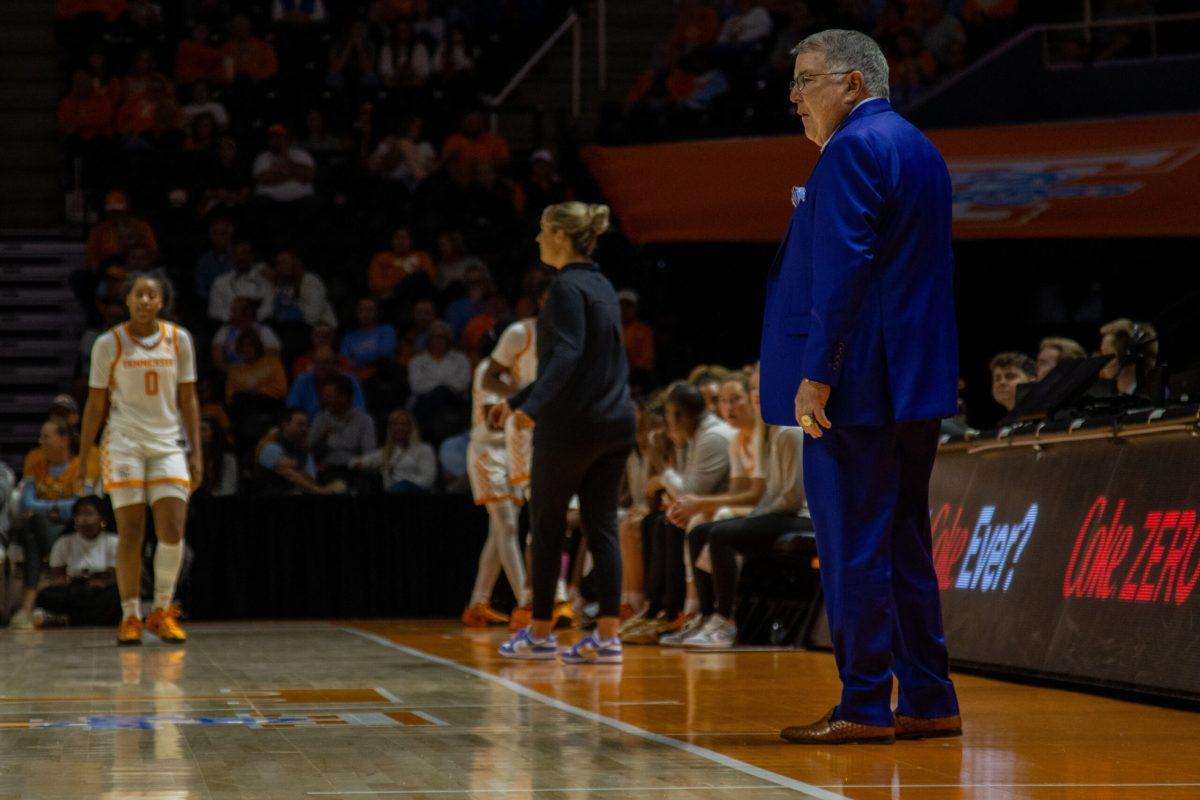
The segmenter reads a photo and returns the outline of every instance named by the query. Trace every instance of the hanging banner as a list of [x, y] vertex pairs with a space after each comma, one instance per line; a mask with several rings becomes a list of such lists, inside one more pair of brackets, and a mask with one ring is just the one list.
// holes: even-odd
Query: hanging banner
[[[927, 132], [947, 161], [955, 188], [954, 234], [961, 238], [1200, 237], [1200, 113]], [[802, 136], [692, 141], [622, 147], [586, 146], [582, 154], [629, 237], [639, 243], [722, 242], [776, 242], [782, 237], [791, 209], [791, 187], [804, 185], [816, 160], [817, 148]]]

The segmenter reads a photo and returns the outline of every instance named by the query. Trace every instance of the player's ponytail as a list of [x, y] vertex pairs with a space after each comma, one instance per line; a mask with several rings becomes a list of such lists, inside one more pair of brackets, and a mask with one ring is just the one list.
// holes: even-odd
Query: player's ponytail
[[542, 221], [553, 229], [562, 230], [571, 241], [576, 252], [583, 256], [590, 258], [595, 251], [598, 237], [610, 229], [611, 215], [609, 207], [603, 204], [591, 204], [575, 201], [569, 201], [548, 206], [543, 212]]

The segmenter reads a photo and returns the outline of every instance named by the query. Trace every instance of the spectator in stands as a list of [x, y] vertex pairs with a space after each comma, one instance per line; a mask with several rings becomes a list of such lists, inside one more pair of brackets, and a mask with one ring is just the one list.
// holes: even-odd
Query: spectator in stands
[[446, 306], [444, 318], [453, 330], [456, 341], [460, 339], [468, 321], [482, 311], [484, 298], [494, 291], [494, 285], [486, 266], [479, 264], [467, 267], [464, 273], [462, 282], [466, 293]]
[[924, 45], [919, 35], [912, 28], [904, 27], [896, 33], [893, 44], [888, 54], [890, 69], [890, 81], [892, 96], [896, 103], [909, 103], [919, 98], [925, 89], [932, 85], [937, 75], [937, 63], [932, 54]]
[[436, 307], [431, 299], [418, 300], [413, 306], [412, 323], [400, 341], [396, 361], [407, 366], [411, 361], [413, 357], [425, 351], [427, 345], [429, 328], [434, 322], [438, 321]]
[[202, 415], [200, 426], [202, 452], [204, 459], [203, 483], [196, 491], [202, 491], [212, 496], [230, 496], [237, 493], [238, 481], [238, 468], [236, 456], [228, 450], [227, 433], [220, 420], [212, 416]]
[[[326, 347], [336, 350], [337, 339], [336, 328], [324, 323], [318, 322], [312, 329], [310, 336], [310, 349], [292, 362], [291, 375], [294, 380], [312, 368], [314, 353], [321, 348]], [[337, 359], [336, 368], [338, 372], [350, 372], [354, 369], [351, 361], [343, 355], [339, 355]]]
[[133, 32], [133, 39], [138, 43], [156, 41], [160, 39], [164, 22], [164, 16], [162, 6], [153, 0], [129, 0], [127, 16]]
[[[274, 291], [267, 301], [269, 305], [268, 318], [280, 325], [297, 323], [308, 328], [320, 321], [336, 327], [337, 322], [327, 298], [325, 284], [317, 274], [307, 271], [294, 251], [286, 249], [276, 253], [272, 274]], [[305, 329], [305, 339], [308, 333]]]
[[385, 180], [399, 182], [410, 192], [416, 189], [417, 185], [431, 174], [437, 166], [437, 155], [433, 147], [423, 136], [424, 121], [418, 116], [409, 116], [403, 120], [396, 132], [383, 138], [371, 155], [367, 163], [368, 169], [375, 175]]
[[706, 407], [708, 412], [723, 418], [720, 412], [720, 387], [729, 373], [724, 367], [703, 365], [693, 369], [687, 380], [698, 389], [705, 401]]
[[122, 191], [111, 191], [106, 195], [103, 206], [105, 218], [89, 230], [86, 248], [86, 263], [89, 270], [98, 272], [101, 266], [115, 258], [123, 259], [128, 250], [137, 243], [149, 248], [152, 260], [158, 260], [158, 244], [153, 230], [147, 222], [131, 215], [128, 197]]
[[[203, 163], [210, 163], [216, 158], [219, 139], [219, 132], [215, 118], [208, 114], [201, 114], [191, 118], [184, 126], [186, 137], [183, 147], [186, 158]], [[196, 167], [192, 167], [189, 174], [194, 174]]]
[[286, 210], [288, 205], [303, 202], [313, 197], [312, 184], [318, 172], [310, 154], [290, 143], [287, 127], [280, 125], [273, 125], [267, 129], [269, 146], [254, 159], [254, 199], [274, 213], [275, 221], [285, 221], [291, 211]]
[[1136, 323], [1126, 318], [1119, 318], [1100, 327], [1101, 338], [1099, 351], [1101, 355], [1109, 355], [1113, 358], [1098, 375], [1099, 381], [1107, 382], [1107, 393], [1112, 395], [1129, 396], [1137, 394], [1139, 387], [1137, 383], [1139, 359], [1144, 360], [1144, 369], [1152, 369], [1156, 364], [1159, 345], [1154, 327], [1147, 322]]
[[638, 317], [639, 296], [635, 290], [623, 289], [617, 293], [621, 306], [624, 342], [631, 373], [631, 381], [635, 383], [644, 383], [651, 381], [655, 368], [655, 341], [653, 329]]
[[518, 319], [536, 316], [540, 310], [542, 295], [551, 278], [547, 268], [540, 263], [527, 269], [523, 276], [521, 291], [514, 307], [514, 316]]
[[242, 296], [233, 300], [229, 322], [221, 326], [214, 335], [211, 346], [213, 366], [222, 372], [241, 362], [238, 342], [242, 334], [252, 331], [256, 334], [265, 352], [272, 353], [278, 357], [282, 351], [282, 344], [279, 338], [271, 328], [255, 319], [256, 300]]
[[769, 12], [755, 0], [737, 0], [737, 11], [727, 18], [723, 24], [717, 38], [718, 45], [735, 50], [747, 48], [763, 41], [771, 34], [772, 22]]
[[308, 447], [309, 419], [303, 409], [291, 407], [284, 410], [277, 427], [268, 433], [258, 445], [255, 459], [261, 492], [266, 495], [304, 494], [323, 495], [337, 493], [334, 487], [324, 486], [317, 482], [317, 469]]
[[208, 316], [218, 322], [231, 322], [234, 300], [241, 299], [252, 301], [254, 314], [258, 319], [264, 319], [271, 313], [275, 289], [271, 274], [266, 265], [256, 261], [254, 245], [246, 239], [237, 239], [233, 245], [231, 264], [232, 269], [214, 278], [209, 295]]
[[226, 60], [227, 70], [231, 69], [233, 75], [227, 75], [228, 80], [239, 78], [255, 83], [267, 80], [275, 76], [278, 70], [278, 60], [273, 46], [268, 42], [254, 36], [250, 18], [244, 14], [237, 14], [231, 21], [229, 39], [222, 48], [222, 55]]
[[351, 480], [355, 477], [351, 472], [351, 461], [376, 449], [377, 443], [374, 419], [353, 403], [354, 387], [349, 376], [338, 376], [321, 386], [321, 409], [314, 417], [308, 439], [309, 449], [316, 461], [320, 478], [324, 483], [336, 479]]
[[357, 329], [347, 332], [342, 339], [340, 353], [347, 358], [360, 381], [365, 381], [373, 377], [380, 368], [389, 369], [395, 361], [397, 346], [396, 332], [392, 325], [379, 322], [379, 302], [373, 297], [364, 297], [358, 301], [356, 308]]
[[231, 219], [223, 217], [216, 217], [209, 224], [209, 248], [198, 257], [194, 271], [195, 295], [207, 309], [214, 284], [221, 276], [234, 272], [233, 241], [234, 225]]
[[226, 79], [226, 72], [224, 64], [224, 57], [221, 50], [211, 44], [208, 26], [202, 23], [193, 26], [189, 38], [182, 40], [177, 46], [175, 58], [174, 78], [180, 85], [187, 85], [199, 82], [218, 82]]
[[326, 77], [326, 86], [338, 89], [377, 85], [381, 82], [377, 71], [378, 57], [374, 43], [369, 39], [367, 23], [360, 19], [352, 19], [338, 38], [330, 47], [329, 56], [329, 71]]
[[191, 87], [190, 102], [182, 108], [185, 123], [189, 124], [197, 117], [202, 114], [208, 114], [214, 119], [219, 130], [224, 130], [229, 127], [230, 121], [228, 112], [224, 104], [212, 98], [210, 87], [208, 83], [202, 81], [196, 83]]
[[19, 540], [24, 551], [23, 588], [20, 609], [13, 615], [10, 625], [18, 630], [32, 628], [32, 616], [44, 560], [69, 520], [74, 501], [77, 472], [83, 470], [85, 487], [89, 493], [100, 477], [99, 457], [90, 458], [88, 465], [81, 465], [77, 453], [77, 434], [63, 419], [47, 420], [42, 426], [38, 448], [30, 453], [25, 460], [21, 501], [22, 519], [19, 531]]
[[452, 87], [473, 75], [477, 50], [468, 42], [465, 27], [457, 25], [450, 29], [446, 37], [438, 45], [433, 55], [432, 70], [440, 79], [443, 85]]
[[1017, 15], [1020, 0], [963, 0], [960, 13], [962, 20], [967, 29], [967, 37], [971, 49], [976, 55], [984, 52], [1003, 39], [1014, 33], [1019, 22]]
[[287, 400], [289, 406], [298, 407], [311, 417], [315, 417], [321, 406], [321, 387], [341, 376], [349, 378], [354, 405], [358, 408], [365, 408], [365, 401], [361, 387], [352, 373], [339, 370], [337, 353], [331, 347], [321, 346], [313, 352], [311, 369], [297, 377], [294, 381]]
[[451, 349], [454, 341], [454, 332], [446, 322], [436, 321], [429, 326], [426, 350], [412, 358], [408, 365], [409, 386], [412, 393], [411, 406], [420, 428], [432, 441], [439, 442], [453, 430], [458, 430], [465, 422], [465, 400], [472, 378], [470, 361], [462, 352]]
[[238, 214], [251, 196], [251, 184], [248, 171], [241, 161], [237, 139], [230, 135], [222, 135], [218, 141], [216, 162], [197, 166], [197, 171], [192, 177], [195, 196], [199, 198], [198, 212], [201, 218], [215, 213]]
[[747, 516], [698, 525], [690, 532], [688, 542], [695, 583], [700, 600], [700, 616], [705, 623], [680, 643], [685, 647], [700, 649], [721, 649], [733, 646], [737, 638], [734, 609], [737, 593], [739, 555], [771, 554], [779, 535], [813, 530], [806, 510], [801, 456], [803, 436], [801, 429], [770, 427], [763, 452], [766, 458], [766, 486], [762, 498]]
[[429, 253], [423, 250], [414, 249], [411, 231], [407, 226], [402, 225], [393, 230], [390, 249], [376, 253], [369, 265], [368, 283], [371, 291], [377, 298], [390, 298], [395, 293], [410, 296], [430, 290], [435, 276], [433, 261]]
[[511, 159], [508, 143], [503, 137], [488, 130], [485, 115], [479, 111], [472, 111], [463, 117], [459, 131], [452, 134], [445, 141], [439, 162], [444, 165], [450, 163], [466, 168], [469, 174], [474, 174], [475, 167], [481, 164], [487, 164], [497, 170], [503, 169]]
[[76, 70], [72, 75], [71, 91], [60, 102], [58, 109], [59, 131], [68, 138], [67, 147], [69, 151], [83, 154], [87, 151], [85, 147], [98, 137], [102, 140], [112, 136], [114, 111], [108, 95], [96, 88], [89, 73], [83, 70]]
[[517, 214], [533, 223], [540, 222], [541, 210], [550, 205], [574, 199], [574, 192], [562, 179], [553, 155], [548, 149], [541, 149], [534, 152], [531, 156], [528, 176], [517, 184], [514, 190], [512, 204]]
[[649, 516], [657, 511], [658, 503], [647, 492], [649, 479], [660, 474], [665, 464], [666, 451], [656, 443], [667, 442], [661, 405], [637, 401], [637, 447], [631, 452], [626, 468], [622, 505], [618, 515], [623, 568], [623, 591], [621, 615], [622, 623], [645, 611], [645, 586], [643, 536], [643, 525]]
[[91, 351], [96, 340], [103, 332], [116, 326], [127, 318], [127, 310], [121, 290], [122, 283], [115, 280], [106, 280], [101, 283], [95, 302], [95, 306], [98, 317], [88, 313], [88, 327], [81, 336], [80, 347], [80, 368], [86, 371], [90, 363]]
[[[704, 496], [727, 491], [730, 471], [729, 455], [730, 443], [735, 437], [735, 430], [707, 409], [704, 397], [696, 387], [680, 380], [670, 387], [666, 396], [667, 434], [674, 446], [673, 464], [647, 483], [647, 493], [663, 491], [673, 500], [689, 495]], [[650, 535], [651, 562], [647, 583], [649, 604], [645, 618], [622, 631], [622, 640], [632, 643], [656, 643], [662, 635], [674, 632], [683, 627], [687, 620], [684, 614], [687, 590], [684, 560], [684, 531], [664, 518], [657, 518], [654, 530], [646, 532]]]
[[120, 598], [116, 584], [117, 535], [107, 532], [107, 516], [104, 501], [93, 494], [74, 500], [70, 515], [70, 525], [49, 551], [50, 582], [36, 597], [36, 607], [32, 617], [42, 625], [103, 626], [118, 624], [121, 615]]
[[1062, 337], [1046, 337], [1040, 342], [1036, 361], [1037, 380], [1043, 380], [1061, 361], [1086, 358], [1086, 352], [1080, 344], [1073, 339]]
[[287, 376], [276, 351], [267, 351], [257, 331], [252, 327], [237, 335], [237, 362], [229, 366], [226, 378], [226, 401], [236, 421], [238, 415], [235, 409], [240, 405], [252, 404], [258, 407], [273, 407], [284, 400], [288, 392]]
[[464, 431], [444, 439], [438, 449], [438, 462], [442, 471], [443, 490], [448, 494], [466, 494], [470, 492], [469, 480], [467, 474], [467, 451], [469, 444], [469, 431]]
[[444, 17], [433, 12], [431, 0], [415, 0], [413, 20], [413, 27], [415, 35], [431, 43], [435, 47], [444, 40], [446, 33], [446, 23]]
[[417, 37], [410, 22], [406, 20], [400, 20], [391, 29], [391, 37], [380, 49], [379, 74], [388, 85], [396, 87], [411, 87], [424, 85], [432, 72], [432, 57], [429, 48], [423, 40]]
[[947, 13], [945, 0], [920, 0], [910, 5], [910, 14], [916, 17], [924, 47], [933, 57], [940, 71], [944, 74], [949, 74], [955, 70], [960, 53], [964, 52], [966, 41], [966, 33], [960, 20], [954, 15]]
[[670, 51], [678, 56], [682, 56], [696, 49], [703, 49], [715, 43], [721, 30], [720, 18], [712, 5], [704, 0], [683, 0], [678, 11], [669, 41]]
[[439, 259], [437, 265], [437, 288], [445, 289], [453, 284], [462, 282], [468, 270], [473, 267], [480, 267], [486, 269], [484, 262], [472, 255], [467, 254], [462, 235], [459, 231], [443, 231], [438, 238]]
[[158, 68], [153, 55], [149, 49], [141, 49], [134, 53], [131, 59], [129, 70], [124, 74], [113, 79], [107, 87], [107, 91], [115, 109], [120, 108], [128, 98], [146, 92], [149, 88], [152, 81], [158, 79], [165, 81], [166, 77]]
[[1012, 411], [1016, 403], [1016, 386], [1037, 380], [1037, 369], [1036, 362], [1026, 354], [1011, 351], [1000, 353], [993, 357], [989, 365], [992, 376], [992, 398], [1007, 411]]
[[59, 420], [65, 422], [73, 431], [79, 428], [81, 416], [78, 401], [70, 394], [63, 393], [56, 395], [52, 400], [48, 412], [48, 419], [53, 420]]
[[116, 112], [115, 126], [125, 149], [132, 151], [150, 149], [157, 145], [167, 146], [180, 134], [183, 122], [183, 115], [176, 102], [169, 81], [160, 75], [154, 75], [150, 79], [145, 90], [127, 95], [125, 99]]
[[397, 409], [388, 416], [386, 438], [383, 447], [351, 460], [350, 467], [361, 470], [377, 470], [380, 476], [384, 490], [389, 493], [406, 494], [426, 494], [433, 490], [437, 475], [437, 461], [432, 447], [422, 441], [413, 418], [407, 410]]

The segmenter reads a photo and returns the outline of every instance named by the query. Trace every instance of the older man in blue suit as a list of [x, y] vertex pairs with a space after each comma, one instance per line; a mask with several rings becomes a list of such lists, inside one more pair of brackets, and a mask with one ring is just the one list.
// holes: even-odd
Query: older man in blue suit
[[[822, 150], [806, 186], [792, 189], [794, 212], [769, 276], [762, 342], [762, 411], [768, 424], [800, 425], [809, 437], [803, 452], [806, 490], [816, 532], [826, 606], [843, 690], [840, 703], [816, 723], [784, 729], [782, 738], [795, 743], [830, 744], [958, 735], [962, 731], [957, 700], [949, 675], [936, 577], [932, 564], [928, 485], [938, 441], [940, 419], [956, 412], [957, 356], [951, 240], [951, 183], [945, 163], [930, 141], [894, 111], [888, 101], [888, 64], [876, 42], [856, 31], [826, 30], [797, 44], [791, 95], [807, 135]], [[895, 713], [891, 705], [893, 673], [900, 687]]]

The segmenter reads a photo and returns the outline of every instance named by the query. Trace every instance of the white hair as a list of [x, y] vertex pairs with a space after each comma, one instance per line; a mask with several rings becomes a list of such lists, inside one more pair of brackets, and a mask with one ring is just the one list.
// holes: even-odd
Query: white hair
[[867, 93], [873, 97], [889, 98], [889, 68], [886, 57], [877, 43], [864, 33], [852, 30], [830, 29], [812, 34], [805, 38], [790, 51], [793, 57], [802, 53], [817, 52], [823, 53], [828, 69], [832, 72], [857, 70], [862, 73]]

